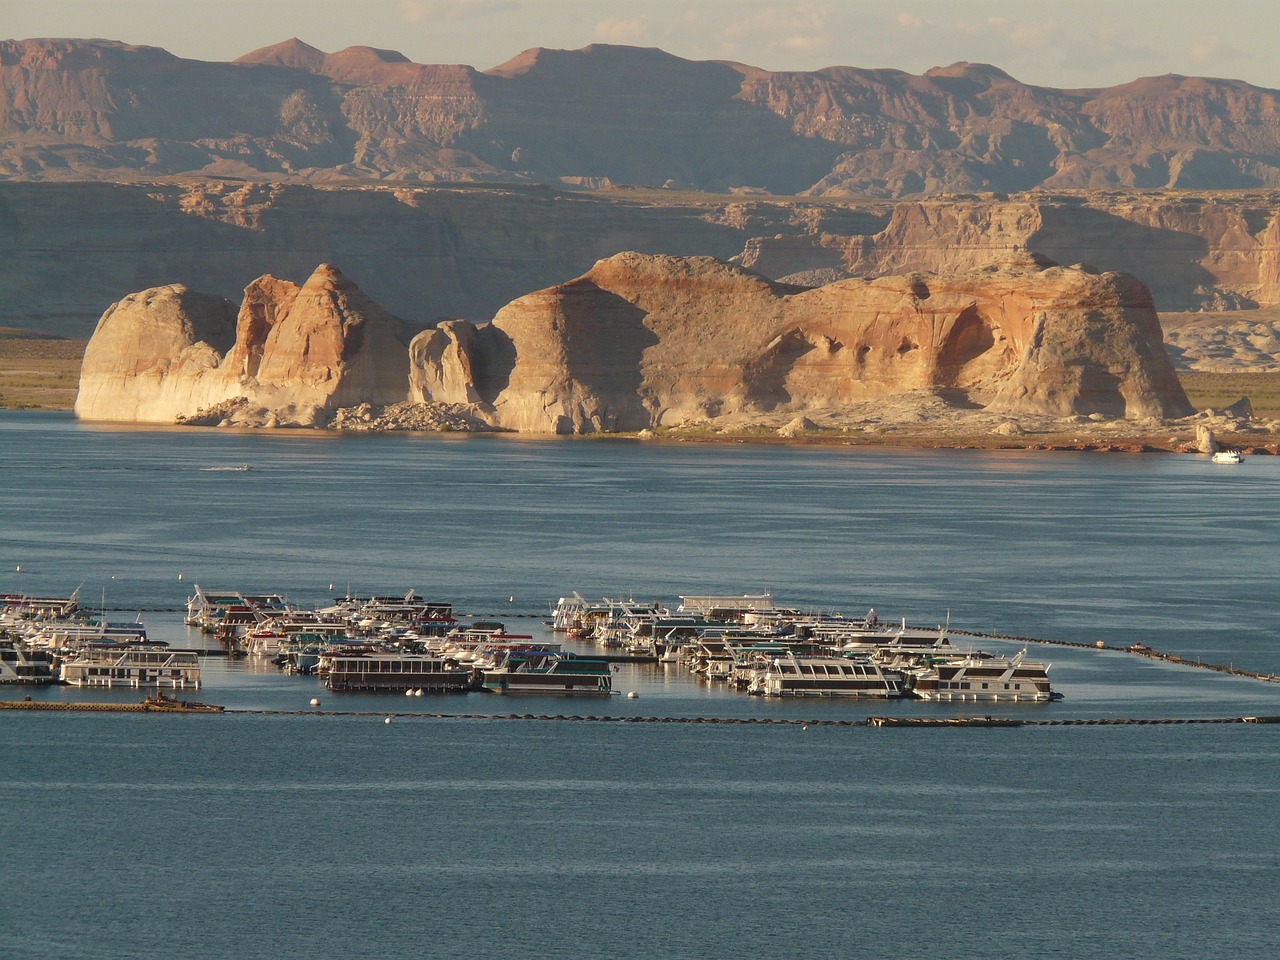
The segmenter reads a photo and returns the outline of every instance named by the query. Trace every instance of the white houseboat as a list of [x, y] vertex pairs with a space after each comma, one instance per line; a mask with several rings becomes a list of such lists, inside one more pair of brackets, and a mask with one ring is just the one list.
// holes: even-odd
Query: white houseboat
[[922, 700], [948, 702], [980, 701], [993, 702], [1048, 702], [1056, 696], [1051, 690], [1047, 663], [1025, 659], [1025, 650], [1012, 657], [978, 654], [927, 660], [922, 666], [907, 671], [907, 681], [911, 694]]
[[529, 693], [560, 695], [569, 694], [610, 695], [612, 687], [612, 675], [610, 663], [604, 660], [543, 650], [510, 651], [500, 656], [493, 665], [481, 668], [483, 688], [487, 691], [497, 693]]
[[884, 673], [873, 660], [858, 658], [819, 656], [797, 656], [791, 655], [770, 658], [765, 669], [749, 691], [771, 697], [848, 697], [886, 699], [900, 697], [901, 689], [897, 678]]
[[472, 686], [472, 673], [452, 658], [431, 655], [384, 653], [352, 654], [321, 655], [320, 664], [327, 674], [326, 685], [332, 691], [403, 692], [420, 689], [426, 692], [464, 692]]
[[167, 687], [175, 689], [199, 689], [201, 684], [199, 656], [195, 653], [174, 651], [157, 645], [142, 647], [116, 645], [84, 646], [62, 663], [60, 673], [61, 682], [78, 687]]

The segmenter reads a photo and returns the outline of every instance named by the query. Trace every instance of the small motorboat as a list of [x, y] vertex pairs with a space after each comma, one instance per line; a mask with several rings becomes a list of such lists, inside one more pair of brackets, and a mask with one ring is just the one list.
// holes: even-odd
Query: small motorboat
[[1213, 463], [1228, 464], [1242, 464], [1244, 460], [1243, 456], [1239, 451], [1233, 450], [1221, 450], [1214, 453], [1211, 458]]

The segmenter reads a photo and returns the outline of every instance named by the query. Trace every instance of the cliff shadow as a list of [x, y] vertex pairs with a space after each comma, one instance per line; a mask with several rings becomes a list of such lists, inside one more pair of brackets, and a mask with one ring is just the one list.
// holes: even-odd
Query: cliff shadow
[[476, 392], [483, 403], [493, 404], [501, 393], [508, 388], [517, 353], [514, 342], [505, 331], [489, 323], [476, 328], [475, 348], [471, 355], [473, 380]]
[[627, 300], [588, 281], [580, 281], [567, 287], [562, 301], [563, 333], [567, 377], [582, 403], [584, 417], [590, 418], [597, 430], [638, 430], [652, 426], [650, 413], [644, 406], [642, 392], [644, 377], [642, 366], [644, 352], [659, 342], [659, 337], [644, 323], [649, 314]]
[[1042, 254], [1063, 265], [1083, 263], [1103, 271], [1127, 273], [1136, 277], [1148, 287], [1159, 310], [1194, 310], [1215, 287], [1218, 279], [1201, 264], [1209, 252], [1207, 241], [1199, 236], [1165, 228], [1147, 226], [1089, 207], [1069, 205], [1046, 205], [1041, 208], [1042, 226], [1027, 239], [1030, 252]]

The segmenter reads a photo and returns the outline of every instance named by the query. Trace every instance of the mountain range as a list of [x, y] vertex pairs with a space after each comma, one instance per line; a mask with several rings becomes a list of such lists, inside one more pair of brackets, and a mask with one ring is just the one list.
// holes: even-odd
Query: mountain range
[[187, 175], [281, 181], [533, 182], [598, 187], [619, 184], [724, 192], [883, 198], [952, 193], [1173, 188], [1228, 189], [1280, 187], [1280, 93], [1238, 81], [1167, 75], [1109, 88], [1062, 90], [1024, 84], [992, 65], [959, 63], [914, 75], [899, 70], [834, 67], [805, 72], [773, 72], [732, 62], [686, 60], [655, 49], [595, 44], [575, 51], [531, 49], [492, 69], [412, 63], [400, 53], [357, 46], [327, 54], [293, 38], [226, 63], [184, 59], [157, 48], [104, 40], [35, 39], [0, 42], [0, 179], [41, 181], [150, 179]]

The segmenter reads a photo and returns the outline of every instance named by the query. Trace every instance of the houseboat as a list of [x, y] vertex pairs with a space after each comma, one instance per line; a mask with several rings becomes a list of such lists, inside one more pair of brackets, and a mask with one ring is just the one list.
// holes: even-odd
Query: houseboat
[[160, 644], [137, 646], [107, 644], [86, 646], [76, 651], [61, 665], [60, 678], [63, 683], [78, 687], [167, 687], [175, 689], [200, 689], [201, 671], [198, 655], [193, 652], [172, 651]]
[[887, 699], [902, 696], [898, 679], [881, 671], [880, 666], [870, 659], [827, 656], [798, 656], [791, 654], [770, 658], [749, 692], [771, 697], [847, 697]]
[[327, 674], [326, 685], [331, 691], [404, 692], [421, 689], [425, 692], [463, 692], [472, 687], [472, 673], [452, 658], [418, 654], [378, 653], [356, 654], [340, 653], [321, 656], [319, 668]]
[[612, 688], [612, 676], [610, 663], [604, 660], [542, 650], [509, 651], [495, 661], [495, 665], [481, 669], [482, 687], [487, 691], [497, 693], [513, 693], [610, 695]]
[[1047, 702], [1060, 696], [1051, 691], [1047, 663], [1025, 659], [1025, 650], [1011, 657], [974, 653], [959, 657], [925, 658], [921, 665], [906, 672], [906, 679], [910, 694], [925, 701], [1040, 702]]
[[52, 653], [44, 650], [28, 650], [16, 637], [0, 635], [0, 684], [35, 684], [50, 683], [55, 680]]

